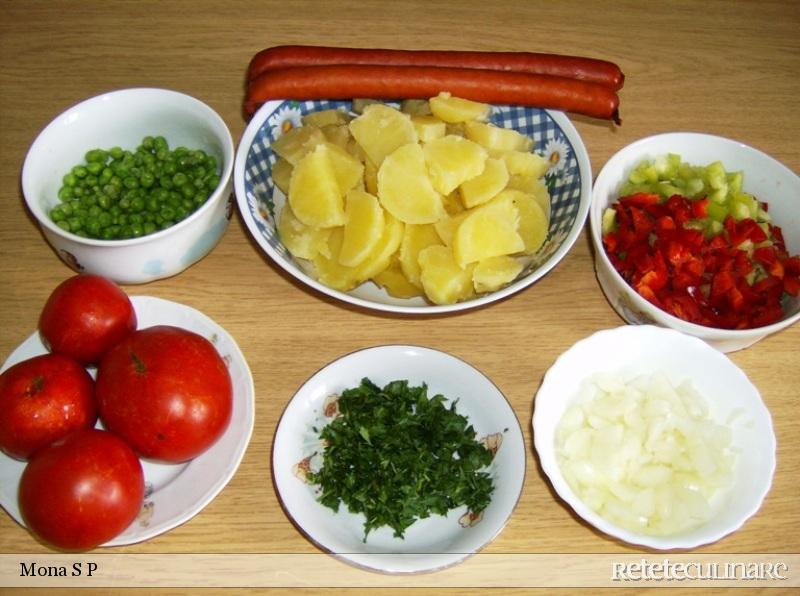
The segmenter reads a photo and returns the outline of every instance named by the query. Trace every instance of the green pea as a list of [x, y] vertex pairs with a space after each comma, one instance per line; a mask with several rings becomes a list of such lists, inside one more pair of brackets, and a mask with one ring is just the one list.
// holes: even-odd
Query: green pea
[[60, 220], [55, 223], [62, 229], [68, 232], [71, 232], [70, 228], [69, 221], [65, 219]]
[[50, 216], [52, 220], [56, 223], [64, 220], [66, 216], [61, 206], [57, 206], [50, 211]]
[[113, 146], [109, 151], [109, 153], [113, 159], [121, 159], [123, 155], [123, 151], [120, 147], [116, 146]]
[[73, 198], [73, 188], [69, 186], [62, 186], [58, 193], [59, 199], [63, 201], [67, 201]]
[[123, 179], [123, 186], [128, 189], [133, 189], [138, 188], [140, 182], [136, 179], [132, 173], [128, 176]]
[[101, 149], [92, 149], [85, 154], [85, 161], [88, 163], [98, 163], [102, 164], [105, 163], [108, 157], [108, 153]]
[[147, 188], [151, 188], [155, 182], [155, 177], [153, 173], [146, 171], [141, 176], [139, 182], [141, 187]]
[[144, 223], [143, 228], [144, 234], [150, 234], [154, 233], [157, 229], [157, 227], [155, 223], [151, 221], [149, 221]]
[[76, 176], [71, 172], [67, 173], [62, 179], [63, 185], [72, 187], [76, 185], [78, 180]]
[[75, 177], [80, 179], [85, 178], [88, 174], [88, 170], [83, 165], [79, 165], [72, 168], [71, 172]]
[[112, 215], [107, 211], [102, 211], [98, 216], [98, 222], [100, 223], [101, 227], [105, 228], [112, 224]]

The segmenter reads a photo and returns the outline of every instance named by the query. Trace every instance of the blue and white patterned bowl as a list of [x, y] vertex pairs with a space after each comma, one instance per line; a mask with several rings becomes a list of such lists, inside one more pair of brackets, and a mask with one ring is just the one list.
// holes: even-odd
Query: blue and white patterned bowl
[[549, 234], [542, 247], [516, 281], [495, 292], [477, 296], [473, 299], [450, 305], [433, 305], [421, 298], [401, 299], [393, 297], [370, 281], [346, 293], [335, 290], [317, 281], [302, 268], [283, 245], [277, 231], [277, 221], [287, 198], [273, 183], [270, 170], [277, 159], [269, 145], [285, 131], [301, 124], [301, 117], [310, 112], [333, 108], [350, 111], [350, 101], [309, 101], [275, 100], [266, 103], [256, 112], [246, 129], [239, 144], [234, 165], [234, 188], [240, 210], [248, 229], [259, 245], [280, 267], [305, 284], [327, 295], [358, 306], [384, 311], [413, 314], [429, 314], [451, 312], [482, 306], [509, 296], [531, 285], [553, 268], [567, 253], [581, 232], [589, 211], [592, 178], [589, 158], [579, 134], [567, 117], [562, 112], [514, 106], [493, 106], [490, 123], [507, 128], [513, 128], [534, 139], [534, 151], [547, 157], [551, 164], [545, 179], [551, 195], [551, 210]]

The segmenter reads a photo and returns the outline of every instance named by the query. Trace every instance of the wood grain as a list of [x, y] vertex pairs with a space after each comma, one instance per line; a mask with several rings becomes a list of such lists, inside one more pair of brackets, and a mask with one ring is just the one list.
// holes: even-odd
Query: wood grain
[[[167, 87], [196, 96], [220, 112], [237, 141], [246, 126], [241, 117], [243, 77], [250, 57], [265, 46], [289, 43], [407, 48], [543, 51], [591, 56], [618, 62], [627, 76], [621, 97], [622, 127], [579, 117], [572, 118], [586, 145], [595, 175], [614, 152], [638, 138], [663, 131], [700, 131], [727, 136], [765, 150], [796, 172], [800, 171], [800, 119], [796, 113], [800, 87], [800, 3], [777, 0], [756, 2], [620, 1], [513, 2], [449, 1], [209, 2], [1, 1], [0, 13], [0, 355], [7, 355], [34, 330], [40, 308], [53, 286], [71, 274], [45, 242], [24, 207], [19, 186], [22, 163], [30, 143], [52, 117], [78, 101], [104, 91], [133, 86]], [[605, 301], [595, 278], [588, 234], [584, 233], [564, 260], [530, 289], [490, 307], [458, 315], [424, 318], [378, 314], [335, 303], [289, 279], [260, 252], [237, 216], [222, 241], [206, 259], [174, 278], [126, 288], [131, 294], [152, 295], [189, 304], [215, 319], [235, 337], [253, 370], [257, 395], [255, 433], [240, 468], [228, 487], [197, 517], [160, 537], [113, 551], [124, 553], [212, 552], [235, 553], [291, 553], [318, 552], [285, 516], [272, 486], [270, 466], [272, 437], [283, 408], [299, 386], [315, 371], [340, 355], [362, 347], [390, 343], [421, 344], [460, 356], [488, 375], [508, 397], [522, 425], [528, 447], [528, 466], [523, 496], [507, 527], [486, 550], [491, 553], [631, 553], [639, 550], [605, 538], [579, 521], [554, 495], [536, 462], [530, 432], [533, 398], [544, 373], [559, 354], [593, 331], [624, 324]], [[800, 553], [800, 512], [795, 495], [800, 466], [800, 426], [795, 410], [800, 384], [800, 325], [731, 356], [758, 387], [773, 416], [778, 443], [778, 467], [774, 485], [760, 512], [736, 533], [697, 553]], [[4, 513], [0, 517], [0, 553], [49, 553]]]

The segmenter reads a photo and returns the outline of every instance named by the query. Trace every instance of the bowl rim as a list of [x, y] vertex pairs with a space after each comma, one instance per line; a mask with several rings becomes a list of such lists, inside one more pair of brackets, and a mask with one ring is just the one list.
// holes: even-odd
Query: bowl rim
[[[540, 465], [550, 485], [560, 500], [585, 522], [603, 533], [626, 543], [659, 550], [687, 550], [716, 542], [737, 531], [760, 510], [773, 485], [777, 462], [777, 440], [772, 415], [758, 389], [741, 368], [728, 356], [710, 346], [700, 338], [683, 333], [677, 330], [656, 325], [622, 325], [617, 327], [601, 329], [581, 338], [559, 355], [545, 373], [541, 383], [534, 396], [534, 408], [531, 420], [534, 448]], [[764, 486], [759, 488], [757, 496], [740, 518], [724, 529], [689, 541], [680, 534], [674, 536], [653, 536], [635, 532], [613, 523], [592, 510], [573, 490], [566, 481], [556, 459], [554, 444], [544, 444], [541, 429], [545, 423], [542, 410], [537, 403], [553, 381], [557, 369], [570, 357], [592, 343], [611, 336], [632, 334], [670, 336], [679, 342], [692, 345], [711, 359], [724, 363], [753, 396], [754, 411], [762, 415], [770, 432], [768, 438], [770, 452], [769, 467], [769, 479]], [[569, 394], [563, 402], [568, 403], [576, 396]], [[542, 458], [542, 452], [553, 456]], [[588, 373], [581, 376], [581, 380], [588, 378]], [[557, 421], [547, 421], [554, 427]], [[689, 532], [697, 531], [701, 526]]]
[[[28, 210], [40, 225], [50, 232], [62, 238], [84, 246], [113, 247], [126, 247], [147, 243], [189, 226], [206, 212], [212, 209], [224, 194], [232, 178], [235, 153], [234, 143], [229, 127], [218, 113], [203, 101], [185, 93], [165, 88], [155, 87], [133, 87], [108, 91], [82, 100], [65, 109], [50, 120], [40, 131], [26, 152], [20, 177], [23, 197]], [[223, 145], [224, 159], [219, 183], [203, 205], [184, 219], [165, 229], [135, 238], [115, 240], [106, 240], [83, 237], [64, 230], [53, 223], [31, 195], [30, 156], [44, 144], [46, 136], [74, 112], [103, 102], [116, 100], [129, 95], [148, 97], [168, 96], [194, 105], [204, 112], [215, 135], [224, 130], [224, 134], [219, 137]]]
[[800, 319], [800, 311], [768, 325], [745, 329], [726, 329], [707, 326], [683, 320], [657, 307], [645, 299], [626, 282], [612, 264], [603, 246], [601, 233], [602, 211], [605, 207], [600, 207], [599, 183], [611, 176], [613, 171], [620, 168], [619, 163], [630, 154], [636, 155], [644, 148], [654, 143], [668, 142], [672, 139], [683, 138], [707, 139], [754, 154], [770, 162], [789, 176], [797, 178], [800, 186], [800, 177], [784, 164], [762, 150], [728, 137], [707, 133], [688, 131], [676, 131], [655, 134], [640, 138], [616, 151], [604, 164], [593, 183], [589, 222], [591, 237], [595, 252], [595, 263], [599, 258], [616, 282], [624, 287], [625, 296], [631, 300], [636, 307], [658, 322], [692, 335], [712, 340], [726, 340], [749, 337], [764, 337], [792, 325]]
[[592, 191], [592, 172], [590, 158], [582, 137], [564, 112], [546, 109], [542, 109], [564, 133], [574, 148], [578, 169], [581, 174], [580, 198], [575, 221], [559, 247], [547, 260], [525, 277], [517, 280], [501, 289], [470, 300], [447, 305], [437, 305], [429, 303], [418, 305], [393, 304], [376, 302], [328, 287], [304, 272], [298, 267], [286, 262], [263, 237], [248, 210], [244, 178], [247, 158], [254, 139], [270, 115], [289, 99], [276, 99], [264, 103], [255, 113], [242, 134], [236, 152], [233, 174], [234, 190], [241, 215], [248, 230], [255, 241], [268, 255], [272, 261], [296, 280], [327, 296], [349, 304], [372, 310], [400, 314], [406, 314], [422, 316], [462, 312], [485, 306], [502, 300], [525, 289], [538, 281], [562, 261], [583, 231], [589, 216]]

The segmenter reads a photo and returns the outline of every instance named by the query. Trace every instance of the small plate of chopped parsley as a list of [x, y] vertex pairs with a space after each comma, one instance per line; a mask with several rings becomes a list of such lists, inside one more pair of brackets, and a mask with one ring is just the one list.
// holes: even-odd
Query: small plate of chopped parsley
[[491, 380], [463, 360], [436, 350], [410, 345], [389, 345], [360, 350], [346, 355], [317, 372], [297, 392], [282, 415], [273, 444], [273, 472], [276, 489], [289, 516], [311, 541], [351, 564], [388, 573], [428, 572], [454, 564], [483, 548], [502, 530], [516, 506], [524, 483], [526, 453], [521, 428], [511, 406]]

